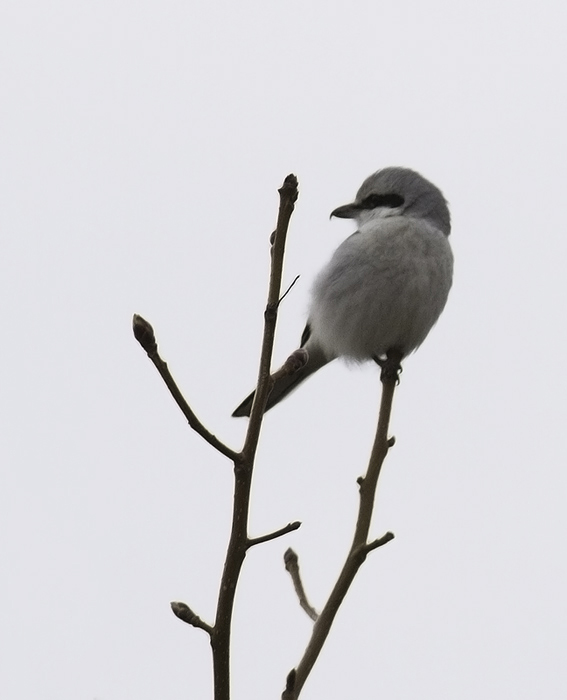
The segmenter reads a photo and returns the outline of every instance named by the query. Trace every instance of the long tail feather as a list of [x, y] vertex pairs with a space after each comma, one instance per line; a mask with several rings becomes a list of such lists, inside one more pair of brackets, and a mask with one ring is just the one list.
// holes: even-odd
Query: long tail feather
[[[276, 381], [270, 394], [267, 402], [266, 411], [273, 407], [287, 396], [300, 384], [308, 377], [330, 361], [328, 360], [319, 349], [306, 347], [309, 357], [307, 363], [297, 371], [290, 375], [283, 376]], [[234, 417], [249, 417], [255, 394], [254, 390], [235, 410], [232, 415]]]

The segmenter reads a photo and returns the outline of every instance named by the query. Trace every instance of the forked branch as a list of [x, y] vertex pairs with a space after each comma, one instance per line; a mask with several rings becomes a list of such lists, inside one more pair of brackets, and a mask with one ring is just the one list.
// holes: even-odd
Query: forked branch
[[160, 374], [171, 394], [192, 428], [212, 446], [218, 451], [233, 461], [238, 458], [238, 453], [233, 450], [220, 441], [217, 437], [205, 428], [185, 399], [172, 376], [166, 362], [160, 357], [154, 331], [150, 323], [137, 313], [133, 315], [133, 329], [134, 335]]
[[[214, 625], [207, 624], [183, 602], [170, 603], [174, 614], [189, 625], [203, 630], [209, 635], [213, 656], [214, 700], [230, 700], [230, 647], [232, 616], [237, 585], [247, 549], [288, 534], [300, 526], [300, 522], [293, 522], [271, 533], [253, 538], [249, 537], [248, 524], [253, 467], [265, 408], [274, 379], [281, 373], [290, 374], [301, 368], [307, 360], [305, 350], [296, 350], [272, 377], [270, 371], [278, 309], [287, 292], [281, 297], [281, 287], [285, 244], [290, 219], [298, 193], [296, 177], [290, 174], [280, 189], [280, 204], [277, 226], [271, 237], [271, 265], [268, 298], [264, 315], [264, 329], [257, 387], [242, 451], [236, 452], [221, 441], [203, 425], [185, 399], [160, 355], [152, 326], [142, 317], [135, 314], [133, 324], [135, 336], [150, 358], [191, 427], [217, 451], [234, 463], [234, 490], [231, 532], [220, 585]], [[340, 575], [322, 611], [319, 616], [308, 602], [300, 578], [297, 556], [288, 549], [286, 566], [291, 574], [301, 605], [315, 622], [311, 639], [298, 666], [289, 673], [283, 695], [284, 700], [296, 700], [326, 640], [337, 612], [358, 570], [370, 552], [390, 541], [394, 535], [389, 532], [377, 539], [368, 542], [368, 537], [379, 474], [388, 450], [395, 442], [387, 437], [393, 397], [400, 369], [400, 353], [390, 352], [385, 362], [381, 360], [383, 390], [377, 431], [367, 472], [358, 482], [360, 487], [360, 503], [354, 538]]]
[[398, 380], [398, 370], [401, 357], [398, 352], [390, 352], [386, 361], [388, 365], [387, 371], [382, 370], [382, 395], [377, 430], [366, 475], [358, 480], [360, 495], [359, 508], [354, 537], [350, 549], [336, 583], [323, 609], [314, 624], [311, 638], [299, 664], [288, 676], [281, 700], [296, 700], [319, 655], [330, 630], [337, 612], [359, 569], [365, 560], [368, 553], [390, 541], [395, 536], [390, 532], [371, 542], [367, 542], [372, 516], [378, 479], [385, 458], [394, 441], [387, 437], [395, 388]]
[[[278, 309], [281, 301], [281, 287], [285, 246], [289, 223], [298, 195], [298, 184], [295, 175], [288, 175], [279, 191], [280, 204], [276, 229], [270, 237], [271, 249], [271, 265], [268, 298], [264, 316], [264, 330], [256, 393], [242, 452], [236, 452], [223, 443], [201, 423], [177, 386], [166, 364], [159, 355], [153, 327], [142, 316], [134, 315], [133, 328], [135, 336], [152, 361], [191, 427], [219, 452], [234, 462], [234, 489], [231, 533], [220, 584], [215, 621], [212, 626], [204, 622], [185, 603], [175, 602], [171, 604], [174, 614], [188, 624], [204, 630], [209, 635], [213, 654], [214, 700], [230, 700], [230, 642], [233, 607], [237, 584], [246, 553], [250, 547], [275, 539], [295, 530], [301, 525], [295, 522], [266, 535], [250, 539], [248, 532], [248, 520], [253, 469], [260, 431], [266, 404], [273, 382], [270, 372]], [[300, 353], [289, 360], [280, 371], [292, 373], [307, 359]]]

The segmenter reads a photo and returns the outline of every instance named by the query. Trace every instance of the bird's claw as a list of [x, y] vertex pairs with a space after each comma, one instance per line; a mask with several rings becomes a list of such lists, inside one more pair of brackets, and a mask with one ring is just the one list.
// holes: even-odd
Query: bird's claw
[[400, 382], [400, 375], [403, 371], [401, 363], [402, 354], [398, 351], [392, 351], [387, 352], [385, 359], [374, 355], [374, 361], [380, 366], [381, 370], [380, 378], [382, 382], [393, 379], [395, 379], [398, 386]]

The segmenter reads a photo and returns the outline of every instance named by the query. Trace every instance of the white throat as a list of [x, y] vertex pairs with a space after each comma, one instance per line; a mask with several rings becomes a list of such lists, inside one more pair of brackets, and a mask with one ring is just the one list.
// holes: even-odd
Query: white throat
[[401, 208], [383, 207], [376, 207], [375, 209], [363, 210], [357, 215], [356, 220], [359, 228], [372, 221], [400, 215], [402, 214]]

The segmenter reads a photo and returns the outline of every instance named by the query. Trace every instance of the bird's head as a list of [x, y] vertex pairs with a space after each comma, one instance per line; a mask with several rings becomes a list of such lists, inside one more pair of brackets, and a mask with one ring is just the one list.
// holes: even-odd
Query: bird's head
[[353, 203], [339, 207], [331, 213], [331, 217], [356, 219], [359, 227], [373, 219], [402, 215], [425, 219], [448, 236], [451, 230], [449, 209], [442, 193], [438, 188], [415, 171], [400, 167], [388, 167], [374, 173], [365, 180], [359, 190]]

